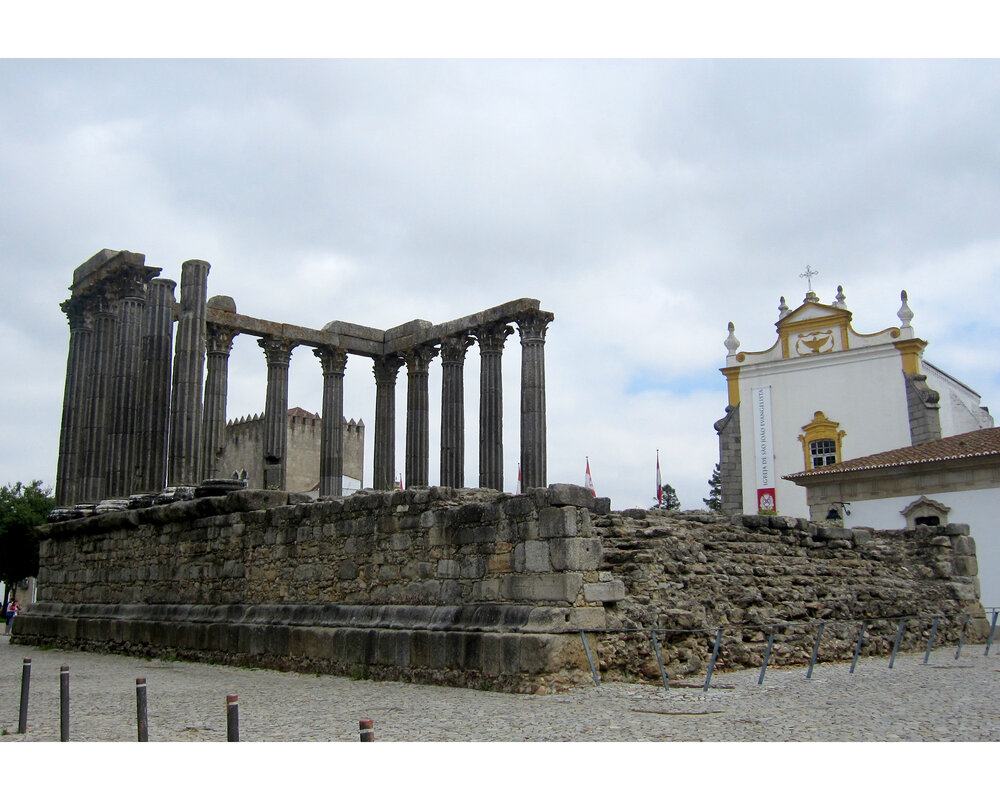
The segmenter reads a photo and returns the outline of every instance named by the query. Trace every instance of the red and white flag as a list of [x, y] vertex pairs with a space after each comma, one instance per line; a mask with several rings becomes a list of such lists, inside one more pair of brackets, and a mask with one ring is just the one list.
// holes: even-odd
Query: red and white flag
[[587, 490], [589, 490], [592, 496], [596, 497], [596, 493], [592, 479], [589, 464], [589, 458], [588, 456], [586, 462], [585, 483], [584, 485]]
[[660, 468], [659, 454], [657, 449], [656, 466], [656, 490], [657, 506], [662, 506], [662, 484]]
[[402, 476], [403, 475], [399, 474], [397, 482], [397, 486], [398, 490], [402, 491], [404, 488], [403, 483]]
[[516, 494], [522, 494], [522, 476], [520, 462], [518, 462], [517, 490]]

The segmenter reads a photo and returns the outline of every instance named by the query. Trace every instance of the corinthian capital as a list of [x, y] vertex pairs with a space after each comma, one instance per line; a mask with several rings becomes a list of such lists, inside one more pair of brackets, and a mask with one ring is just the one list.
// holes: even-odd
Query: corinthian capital
[[419, 345], [407, 351], [404, 355], [409, 375], [424, 373], [428, 371], [429, 363], [437, 354], [437, 347], [430, 345]]
[[522, 343], [530, 341], [543, 341], [548, 324], [554, 319], [554, 313], [538, 310], [531, 310], [520, 313], [514, 320], [518, 326]]
[[440, 346], [440, 352], [443, 364], [460, 364], [464, 362], [466, 352], [475, 340], [467, 334], [463, 333], [454, 336], [450, 336], [442, 339]]
[[217, 354], [228, 355], [231, 351], [235, 337], [239, 334], [239, 329], [213, 323], [206, 323], [206, 349], [208, 354]]
[[481, 352], [498, 353], [502, 352], [507, 337], [514, 333], [514, 329], [506, 322], [499, 323], [489, 323], [476, 328], [471, 333], [477, 339]]
[[258, 340], [258, 345], [264, 350], [268, 366], [288, 366], [292, 350], [296, 347], [298, 343], [292, 340], [274, 336], [266, 336]]
[[331, 375], [343, 375], [345, 370], [348, 356], [346, 350], [340, 348], [321, 346], [313, 350], [314, 354], [319, 358], [324, 376]]

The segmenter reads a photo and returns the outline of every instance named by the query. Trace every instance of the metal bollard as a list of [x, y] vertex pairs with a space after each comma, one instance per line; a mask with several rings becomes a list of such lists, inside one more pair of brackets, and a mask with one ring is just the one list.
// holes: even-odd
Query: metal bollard
[[718, 630], [706, 678], [703, 690], [704, 692], [708, 691], [721, 643], [723, 629], [721, 626]]
[[867, 621], [863, 621], [863, 622], [856, 646], [852, 663], [849, 675], [854, 673], [859, 656], [867, 626]]
[[359, 721], [360, 739], [361, 742], [374, 742], [374, 727], [373, 720], [369, 718], [364, 718]]
[[772, 626], [769, 637], [765, 655], [764, 658], [758, 681], [758, 685], [762, 684], [764, 679], [765, 673], [772, 650], [775, 636], [775, 627]]
[[239, 724], [238, 695], [227, 695], [227, 742], [239, 742]]
[[970, 616], [967, 612], [963, 619], [958, 646], [955, 655], [955, 660], [959, 659], [964, 641], [965, 632]]
[[821, 639], [825, 625], [822, 621], [819, 625], [817, 637], [814, 646], [811, 659], [805, 680], [810, 680], [817, 659]]
[[69, 702], [70, 698], [69, 689], [69, 668], [66, 664], [60, 667], [60, 742], [66, 742], [70, 741], [69, 718]]
[[146, 678], [136, 678], [136, 685], [137, 721], [137, 741], [142, 742], [148, 742], [148, 728], [147, 705], [146, 682]]
[[906, 622], [905, 616], [900, 622], [897, 632], [892, 651], [888, 667], [889, 669], [893, 669], [894, 660], [898, 651]]
[[994, 611], [990, 632], [984, 655], [988, 656], [993, 642], [997, 624], [998, 615], [1000, 611]]
[[31, 658], [24, 658], [23, 663], [20, 702], [19, 717], [17, 734], [26, 734], [30, 682], [31, 662]]
[[927, 664], [932, 650], [939, 622], [939, 617], [936, 615], [933, 619], [933, 623], [923, 664]]

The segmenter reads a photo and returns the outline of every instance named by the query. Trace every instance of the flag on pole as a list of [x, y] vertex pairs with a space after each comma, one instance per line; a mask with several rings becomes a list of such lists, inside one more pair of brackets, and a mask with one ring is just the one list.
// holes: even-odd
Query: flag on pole
[[662, 484], [659, 457], [659, 452], [657, 449], [656, 464], [656, 490], [657, 506], [662, 506]]
[[397, 489], [401, 491], [404, 489], [402, 477], [402, 476], [401, 472], [398, 476], [397, 483]]
[[592, 479], [589, 464], [589, 457], [587, 457], [586, 463], [585, 482], [584, 487], [589, 490], [592, 496], [596, 497], [596, 493]]
[[518, 462], [517, 490], [516, 494], [522, 494], [522, 476], [520, 462]]

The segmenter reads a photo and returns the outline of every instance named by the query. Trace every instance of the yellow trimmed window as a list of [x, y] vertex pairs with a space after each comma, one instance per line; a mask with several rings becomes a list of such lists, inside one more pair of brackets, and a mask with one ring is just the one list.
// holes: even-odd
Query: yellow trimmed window
[[839, 428], [839, 423], [830, 420], [820, 411], [816, 411], [813, 420], [801, 429], [805, 432], [797, 438], [803, 445], [803, 450], [806, 470], [812, 469], [837, 463], [841, 461], [841, 439], [847, 434]]

